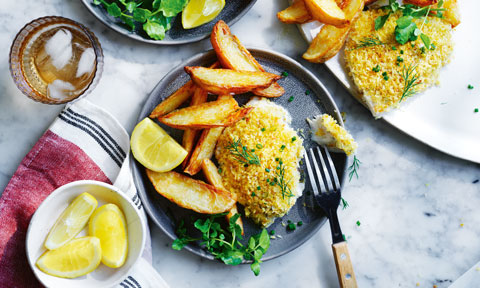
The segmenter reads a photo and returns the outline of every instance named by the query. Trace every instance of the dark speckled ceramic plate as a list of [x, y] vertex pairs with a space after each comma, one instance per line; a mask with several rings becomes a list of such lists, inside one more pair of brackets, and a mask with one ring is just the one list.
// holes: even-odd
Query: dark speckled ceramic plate
[[224, 8], [216, 18], [210, 22], [199, 27], [187, 30], [183, 29], [181, 21], [181, 13], [173, 20], [171, 29], [167, 31], [164, 39], [160, 41], [149, 38], [140, 26], [133, 31], [130, 31], [121, 21], [111, 17], [101, 5], [94, 5], [92, 0], [82, 0], [83, 3], [91, 13], [108, 27], [126, 36], [139, 41], [160, 45], [173, 45], [189, 43], [199, 41], [206, 38], [210, 35], [212, 29], [216, 22], [220, 19], [224, 21], [230, 26], [240, 19], [254, 4], [257, 0], [227, 1]]
[[[271, 100], [287, 109], [292, 117], [292, 126], [297, 130], [302, 129], [307, 138], [303, 141], [305, 149], [309, 149], [314, 143], [310, 140], [308, 124], [305, 119], [323, 113], [329, 113], [343, 126], [341, 117], [335, 104], [328, 92], [316, 77], [291, 58], [272, 51], [257, 49], [249, 49], [253, 55], [268, 72], [280, 74], [284, 71], [288, 72], [288, 76], [280, 80], [279, 84], [285, 88], [286, 93], [281, 97]], [[275, 230], [277, 235], [281, 235], [281, 239], [272, 240], [270, 248], [264, 256], [263, 260], [273, 259], [298, 247], [311, 237], [324, 223], [327, 219], [319, 208], [313, 204], [313, 197], [309, 183], [308, 178], [304, 192], [295, 205], [287, 215], [276, 220], [267, 230]], [[180, 220], [184, 220], [189, 233], [197, 231], [192, 225], [192, 220], [204, 216], [179, 207], [157, 193], [146, 176], [145, 168], [132, 158], [132, 165], [134, 180], [144, 206], [154, 223], [160, 227], [170, 238], [175, 239], [175, 226]], [[195, 56], [175, 68], [162, 79], [153, 90], [147, 100], [139, 116], [138, 121], [148, 116], [155, 106], [189, 80], [189, 76], [184, 71], [183, 66], [207, 66], [213, 63], [216, 59], [215, 51], [211, 50]], [[345, 154], [331, 153], [339, 176], [343, 183], [347, 159]], [[245, 229], [245, 238], [258, 233], [262, 230], [250, 220], [243, 217]], [[213, 256], [196, 244], [192, 244], [185, 247], [189, 251], [208, 259], [214, 259]], [[303, 225], [298, 227], [294, 232], [287, 231], [282, 222], [286, 223], [289, 219], [295, 223], [302, 221]], [[161, 125], [173, 137], [181, 143], [182, 131]], [[234, 97], [241, 104], [246, 103], [253, 94], [248, 93]], [[292, 96], [296, 97], [291, 103], [287, 100]], [[241, 204], [238, 209], [243, 213]], [[306, 96], [307, 90], [312, 92]], [[300, 169], [305, 170], [304, 164]]]

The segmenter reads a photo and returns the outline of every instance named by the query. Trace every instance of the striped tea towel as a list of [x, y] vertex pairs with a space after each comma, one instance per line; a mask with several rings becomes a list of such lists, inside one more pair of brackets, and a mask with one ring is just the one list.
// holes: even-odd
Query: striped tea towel
[[[0, 200], [0, 287], [41, 287], [30, 268], [26, 257], [25, 244], [26, 232], [32, 215], [43, 200], [58, 187], [77, 180], [95, 180], [113, 184], [128, 195], [145, 217], [141, 202], [134, 186], [129, 166], [129, 136], [119, 122], [107, 112], [84, 99], [81, 99], [67, 106], [23, 160], [2, 194]], [[124, 288], [169, 287], [150, 264], [152, 257], [150, 237], [148, 234], [144, 253], [131, 272], [118, 286]]]

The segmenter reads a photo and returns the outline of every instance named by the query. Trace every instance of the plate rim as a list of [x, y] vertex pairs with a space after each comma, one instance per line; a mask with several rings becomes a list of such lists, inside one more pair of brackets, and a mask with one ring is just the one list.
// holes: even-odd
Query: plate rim
[[[284, 54], [268, 49], [248, 46], [246, 48], [254, 54], [259, 53], [263, 53], [274, 57], [279, 58], [283, 61], [288, 62], [305, 73], [320, 87], [332, 106], [335, 115], [332, 115], [343, 128], [345, 126], [338, 108], [335, 102], [329, 92], [320, 80], [311, 72], [297, 61]], [[132, 168], [132, 172], [133, 180], [143, 204], [144, 209], [146, 210], [149, 217], [155, 224], [161, 230], [172, 240], [178, 238], [173, 232], [173, 234], [166, 230], [157, 219], [153, 217], [152, 204], [148, 202], [148, 197], [143, 194], [147, 191], [140, 189], [139, 180], [141, 177], [135, 158], [130, 156], [130, 164]], [[166, 74], [159, 81], [152, 90], [144, 103], [146, 103], [150, 97], [154, 97], [164, 85], [163, 82], [167, 80], [177, 73], [177, 70], [191, 62], [196, 61], [203, 58], [207, 58], [215, 53], [212, 48], [194, 55], [173, 68]], [[276, 254], [263, 257], [261, 261], [268, 261], [286, 254], [301, 246], [315, 235], [324, 225], [327, 220], [327, 216], [323, 216], [318, 225], [311, 230], [306, 236], [287, 249]], [[187, 245], [183, 248], [194, 254], [206, 259], [212, 260], [216, 260], [212, 255], [200, 247], [194, 247]], [[346, 178], [345, 175], [349, 161], [349, 156], [345, 155], [345, 163], [342, 168], [341, 188], [343, 186]], [[142, 117], [143, 108], [138, 115], [137, 122], [141, 121], [145, 117]], [[241, 264], [249, 263], [245, 261]]]
[[[82, 3], [92, 15], [104, 25], [108, 28], [124, 36], [134, 40], [146, 43], [157, 45], [163, 45], [168, 46], [179, 45], [197, 42], [205, 39], [209, 37], [211, 33], [208, 33], [191, 38], [183, 40], [159, 40], [147, 39], [140, 36], [135, 33], [132, 33], [118, 25], [111, 25], [105, 20], [100, 16], [91, 4], [92, 0], [81, 0]], [[251, 0], [247, 7], [241, 11], [231, 20], [227, 24], [231, 26], [241, 19], [254, 5], [258, 0]]]

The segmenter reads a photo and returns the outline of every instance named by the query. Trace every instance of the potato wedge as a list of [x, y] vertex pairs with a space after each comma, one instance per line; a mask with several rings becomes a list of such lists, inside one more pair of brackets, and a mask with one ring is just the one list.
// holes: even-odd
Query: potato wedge
[[244, 118], [250, 111], [254, 109], [254, 107], [245, 107], [240, 109], [239, 109], [228, 116], [223, 123], [225, 127], [231, 126], [232, 125]]
[[[198, 135], [199, 131], [197, 130], [192, 129], [188, 129], [184, 131], [184, 132], [182, 140], [182, 145], [183, 147], [188, 153], [186, 157], [182, 163], [182, 168], [185, 168], [187, 164], [195, 143], [195, 141]], [[200, 87], [196, 87], [195, 90], [194, 94], [191, 101], [190, 106], [193, 106], [201, 104], [206, 102], [207, 101], [208, 93]]]
[[[330, 25], [324, 25], [319, 32], [310, 45], [307, 51], [303, 54], [303, 58], [314, 63], [323, 63], [336, 55], [341, 50], [350, 30], [350, 26], [340, 28]], [[364, 0], [350, 0], [343, 10], [346, 16], [349, 20], [354, 21], [359, 14], [363, 10], [364, 4]]]
[[221, 99], [216, 101], [207, 102], [202, 104], [188, 107], [174, 111], [164, 116], [157, 118], [160, 122], [171, 127], [179, 129], [199, 129], [206, 128], [225, 127], [225, 122], [231, 113], [235, 112], [239, 107], [237, 102], [232, 98]]
[[[166, 114], [176, 109], [180, 106], [186, 101], [195, 93], [195, 87], [194, 82], [190, 80], [186, 83], [175, 92], [164, 100], [159, 104], [158, 104], [148, 117], [153, 118], [157, 118]], [[208, 68], [219, 68], [220, 64], [217, 60]]]
[[147, 175], [158, 193], [172, 202], [181, 207], [205, 214], [213, 214], [222, 213], [231, 210], [236, 201], [236, 197], [226, 190], [221, 188], [217, 188], [202, 181], [194, 179], [172, 171], [168, 172], [155, 172], [147, 169]]
[[164, 115], [174, 110], [180, 106], [185, 102], [193, 95], [195, 88], [194, 82], [190, 80], [180, 88], [156, 106], [149, 116], [151, 118], [156, 118]]
[[277, 18], [282, 22], [288, 24], [302, 24], [310, 21], [313, 20], [305, 5], [304, 0], [295, 0], [292, 5], [285, 9], [277, 13]]
[[219, 95], [222, 94], [242, 94], [253, 90], [256, 88], [266, 88], [272, 84], [275, 81], [279, 80], [282, 76], [266, 72], [256, 71], [236, 71], [228, 69], [212, 69], [201, 67], [190, 67], [186, 66], [185, 70], [191, 77], [194, 83], [211, 93]]
[[334, 0], [305, 0], [305, 5], [311, 16], [316, 20], [325, 24], [332, 25], [339, 28], [346, 27], [350, 22], [346, 17], [344, 13]]
[[206, 178], [208, 183], [216, 187], [220, 188], [224, 188], [222, 178], [218, 172], [218, 169], [214, 163], [208, 157], [207, 159], [203, 159], [201, 166], [203, 172]]
[[439, 1], [437, 0], [403, 0], [404, 4], [410, 4], [423, 7], [426, 6], [432, 5], [437, 3]]
[[[212, 30], [211, 37], [211, 43], [216, 53], [219, 60], [223, 67], [239, 71], [257, 71], [266, 72], [263, 68], [243, 45], [235, 35], [232, 35], [228, 26], [224, 21], [220, 20], [216, 24]], [[254, 89], [253, 93], [259, 96], [268, 97], [279, 97], [285, 93], [284, 89], [276, 81], [268, 87], [263, 89], [262, 88]]]
[[317, 63], [323, 63], [325, 62], [337, 54], [341, 49], [348, 35], [349, 27], [343, 28], [338, 28], [334, 26], [328, 25], [324, 25], [314, 39], [307, 50], [302, 57], [310, 62]]
[[446, 9], [445, 10], [443, 14], [443, 19], [449, 23], [451, 24], [452, 28], [453, 28], [460, 24], [460, 15], [458, 7], [457, 0], [444, 0], [444, 4], [443, 4], [442, 8]]
[[201, 169], [201, 164], [204, 159], [210, 159], [212, 156], [218, 139], [222, 133], [225, 127], [216, 128], [208, 129], [203, 130], [198, 142], [189, 160], [188, 165], [184, 171], [184, 172], [193, 176], [198, 173]]
[[[218, 188], [224, 188], [222, 179], [215, 164], [209, 159], [204, 159], [202, 162], [202, 170], [206, 178], [208, 183]], [[234, 204], [232, 208], [226, 216], [227, 223], [231, 221], [230, 220], [235, 214], [239, 214], [238, 209], [236, 204]], [[241, 234], [244, 235], [243, 221], [242, 220], [240, 216], [236, 221], [235, 223], [239, 226], [241, 230]]]
[[[219, 128], [204, 129], [199, 139], [195, 148], [191, 154], [191, 156], [188, 162], [188, 166], [185, 168], [184, 172], [193, 176], [198, 173], [201, 169], [202, 161], [205, 159], [210, 159], [212, 156], [218, 139], [222, 133], [225, 127], [217, 127]], [[247, 115], [255, 107], [246, 107], [238, 110], [232, 113], [228, 117], [225, 122], [227, 127], [235, 123]]]

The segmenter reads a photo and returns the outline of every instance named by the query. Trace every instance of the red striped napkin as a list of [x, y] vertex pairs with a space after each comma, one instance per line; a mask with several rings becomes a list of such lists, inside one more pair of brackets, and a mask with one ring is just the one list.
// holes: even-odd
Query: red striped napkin
[[[145, 216], [140, 199], [133, 184], [129, 166], [129, 136], [119, 122], [107, 112], [84, 99], [82, 99], [67, 106], [22, 161], [0, 198], [0, 287], [41, 287], [40, 283], [36, 279], [27, 262], [25, 247], [26, 232], [31, 218], [36, 209], [46, 197], [58, 187], [71, 182], [85, 179], [102, 181], [117, 186], [129, 196]], [[169, 287], [151, 265], [151, 252], [150, 237], [148, 236], [144, 254], [132, 270], [130, 274], [118, 287], [140, 288], [145, 287]]]

